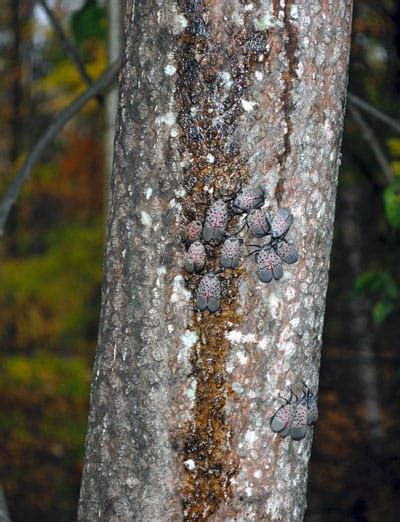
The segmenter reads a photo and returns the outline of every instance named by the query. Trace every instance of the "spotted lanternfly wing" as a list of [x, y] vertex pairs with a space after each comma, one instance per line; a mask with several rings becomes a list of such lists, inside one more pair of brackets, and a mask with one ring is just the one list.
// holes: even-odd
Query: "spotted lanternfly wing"
[[220, 282], [216, 275], [212, 272], [208, 272], [201, 280], [197, 291], [196, 300], [196, 305], [199, 310], [203, 311], [207, 309], [211, 312], [215, 312], [219, 309], [220, 305]]
[[204, 245], [199, 241], [195, 241], [197, 242], [192, 243], [187, 252], [185, 258], [185, 268], [187, 272], [191, 273], [195, 272], [199, 272], [203, 269], [205, 265], [206, 253]]
[[295, 411], [292, 423], [290, 430], [290, 435], [293, 440], [300, 440], [304, 438], [306, 434], [307, 428], [308, 414], [308, 410], [307, 401], [303, 398], [297, 402], [295, 407]]
[[266, 214], [264, 210], [258, 209], [252, 209], [249, 213], [246, 220], [250, 234], [256, 237], [262, 237], [268, 234], [270, 230], [270, 224]]
[[226, 203], [222, 199], [218, 199], [209, 207], [207, 211], [202, 234], [203, 239], [207, 242], [220, 243], [224, 237], [227, 224], [228, 223], [229, 215], [228, 209]]
[[261, 207], [264, 203], [264, 189], [260, 186], [253, 189], [251, 188], [245, 188], [238, 194], [234, 200], [233, 205], [237, 213], [248, 212], [252, 209]]
[[223, 244], [221, 251], [221, 265], [225, 268], [235, 268], [238, 266], [240, 258], [240, 241], [237, 237], [231, 236], [226, 239]]
[[288, 264], [292, 264], [298, 261], [298, 253], [296, 249], [292, 244], [285, 241], [279, 241], [275, 247], [276, 252], [281, 259]]
[[257, 255], [257, 274], [260, 281], [267, 283], [272, 281], [273, 278], [278, 280], [283, 276], [283, 271], [281, 261], [279, 257], [271, 247], [263, 247]]
[[270, 427], [275, 433], [279, 433], [283, 437], [287, 436], [288, 433], [292, 424], [295, 409], [294, 404], [288, 403], [279, 408], [272, 417], [270, 421]]
[[293, 215], [285, 208], [280, 208], [276, 214], [273, 218], [271, 222], [271, 232], [273, 238], [278, 238], [284, 235], [288, 230], [293, 222]]
[[200, 240], [201, 235], [202, 231], [202, 225], [200, 221], [196, 220], [195, 220], [193, 221], [192, 221], [186, 226], [184, 231], [182, 235], [183, 240], [191, 243]]
[[315, 423], [318, 419], [318, 411], [317, 398], [313, 393], [309, 392], [306, 399], [308, 408], [307, 421], [308, 425], [310, 426]]

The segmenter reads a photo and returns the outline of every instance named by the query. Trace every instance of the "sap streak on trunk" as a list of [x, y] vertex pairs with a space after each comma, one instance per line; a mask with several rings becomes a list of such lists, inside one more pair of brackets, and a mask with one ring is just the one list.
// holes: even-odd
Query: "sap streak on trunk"
[[[122, 73], [107, 240], [101, 321], [91, 394], [91, 403], [79, 516], [79, 520], [216, 520], [301, 520], [305, 510], [305, 493], [312, 434], [299, 443], [272, 434], [268, 420], [280, 403], [278, 393], [285, 394], [288, 384], [300, 391], [302, 378], [316, 392], [342, 129], [351, 20], [351, 0], [252, 1], [193, 0], [128, 2], [125, 21], [126, 45]], [[179, 235], [184, 224], [203, 217], [216, 192], [231, 193], [240, 183], [264, 186], [270, 210], [286, 206], [296, 217], [291, 232], [299, 251], [299, 263], [286, 266], [283, 278], [268, 285], [258, 282], [254, 259], [244, 260], [236, 272], [228, 270], [222, 275], [221, 313], [194, 312], [194, 295], [199, 275], [183, 273], [184, 248]], [[208, 270], [217, 270], [219, 261], [209, 248]]]

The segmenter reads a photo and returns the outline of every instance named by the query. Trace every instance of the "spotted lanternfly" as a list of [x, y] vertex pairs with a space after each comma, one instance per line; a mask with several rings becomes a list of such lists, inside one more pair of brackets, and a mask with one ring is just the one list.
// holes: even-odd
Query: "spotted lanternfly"
[[190, 243], [200, 240], [202, 231], [202, 225], [200, 221], [196, 220], [194, 220], [189, 223], [185, 228], [182, 234], [182, 239], [187, 242]]
[[290, 430], [292, 423], [295, 411], [295, 403], [291, 402], [291, 396], [290, 399], [286, 400], [286, 404], [282, 405], [275, 413], [270, 420], [270, 427], [275, 433], [279, 433], [282, 437], [286, 437]]
[[270, 230], [270, 224], [266, 212], [260, 209], [251, 209], [247, 217], [246, 221], [250, 234], [256, 237], [262, 237], [268, 234]]
[[274, 247], [276, 252], [281, 259], [288, 264], [292, 264], [298, 261], [298, 253], [295, 247], [290, 243], [286, 241], [279, 241]]
[[223, 199], [218, 199], [209, 207], [207, 211], [202, 234], [203, 239], [207, 242], [220, 243], [224, 237], [229, 217], [229, 213], [228, 208]]
[[282, 265], [280, 259], [273, 249], [267, 245], [262, 247], [256, 255], [257, 269], [257, 274], [260, 281], [267, 283], [271, 282], [273, 278], [278, 281], [282, 277], [283, 273]]
[[276, 214], [273, 218], [271, 222], [271, 232], [273, 239], [278, 238], [284, 236], [290, 227], [293, 222], [293, 215], [285, 208], [279, 208]]
[[260, 186], [253, 189], [251, 188], [244, 188], [236, 197], [233, 202], [233, 207], [237, 213], [248, 212], [253, 209], [261, 207], [264, 203], [264, 189]]
[[298, 441], [304, 438], [306, 434], [308, 421], [308, 409], [307, 402], [305, 398], [300, 398], [297, 402], [295, 406], [295, 410], [293, 419], [292, 424], [290, 430], [290, 435], [292, 439]]
[[203, 311], [207, 309], [211, 312], [215, 312], [219, 309], [220, 305], [220, 295], [221, 291], [220, 286], [220, 282], [217, 276], [214, 272], [208, 272], [201, 280], [197, 292], [196, 301], [196, 305], [199, 310]]
[[234, 236], [229, 236], [224, 242], [221, 251], [221, 263], [222, 267], [227, 268], [235, 268], [238, 266], [240, 258], [240, 245], [242, 241], [238, 238]]
[[195, 272], [197, 273], [202, 271], [205, 265], [206, 253], [204, 245], [200, 241], [196, 241], [191, 244], [186, 254], [185, 259], [185, 268], [187, 272], [191, 273]]

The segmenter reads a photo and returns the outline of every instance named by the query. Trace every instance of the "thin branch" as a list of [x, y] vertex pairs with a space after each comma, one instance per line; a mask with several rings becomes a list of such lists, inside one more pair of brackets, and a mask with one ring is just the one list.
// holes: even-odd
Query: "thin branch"
[[4, 197], [0, 203], [0, 237], [4, 232], [4, 227], [10, 211], [18, 196], [24, 183], [28, 178], [34, 165], [49, 144], [57, 135], [63, 127], [82, 107], [86, 102], [99, 93], [106, 90], [115, 80], [120, 66], [119, 60], [110, 65], [104, 73], [85, 91], [57, 116], [37, 142], [28, 155], [23, 165], [11, 183]]
[[352, 105], [356, 106], [376, 118], [390, 126], [395, 130], [400, 133], [400, 123], [385, 113], [379, 110], [364, 100], [353, 94], [349, 92], [347, 96], [348, 100]]
[[364, 139], [369, 145], [372, 151], [375, 156], [376, 160], [383, 172], [385, 177], [386, 182], [389, 184], [393, 181], [394, 177], [389, 163], [384, 153], [382, 148], [372, 130], [357, 108], [350, 106], [349, 110], [353, 118], [358, 125], [362, 133]]
[[[60, 40], [63, 48], [66, 54], [75, 65], [81, 77], [87, 86], [92, 86], [93, 81], [87, 72], [86, 68], [79, 55], [78, 51], [66, 34], [59, 20], [53, 11], [49, 7], [46, 0], [37, 0], [44, 10]], [[97, 96], [99, 103], [103, 103], [103, 97]]]
[[89, 86], [93, 83], [92, 80], [88, 74], [76, 48], [66, 35], [62, 26], [60, 22], [57, 17], [47, 4], [46, 0], [38, 0], [38, 2], [42, 7], [45, 11], [52, 25], [60, 40], [65, 52], [70, 59], [74, 62], [84, 82]]

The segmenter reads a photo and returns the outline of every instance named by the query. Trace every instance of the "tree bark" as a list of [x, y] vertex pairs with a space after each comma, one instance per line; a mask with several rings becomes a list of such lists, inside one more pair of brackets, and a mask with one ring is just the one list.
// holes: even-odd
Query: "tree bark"
[[[302, 378], [316, 392], [331, 243], [350, 42], [351, 0], [328, 1], [300, 0], [243, 2], [238, 0], [132, 1], [127, 2], [125, 25], [126, 48], [122, 71], [108, 227], [100, 331], [93, 376], [89, 422], [79, 514], [79, 520], [198, 520], [233, 521], [302, 520], [306, 505], [307, 467], [311, 449], [312, 429], [300, 443], [272, 434], [268, 422], [290, 384], [300, 393]], [[256, 279], [254, 260], [246, 257], [237, 271], [223, 273], [221, 311], [215, 314], [195, 312], [193, 300], [199, 277], [185, 274], [182, 268], [185, 249], [179, 236], [183, 225], [196, 217], [203, 220], [207, 205], [215, 199], [215, 192], [232, 193], [239, 184], [263, 185], [271, 211], [283, 205], [296, 217], [290, 233], [300, 252], [298, 264], [287, 266], [282, 280], [266, 285]], [[208, 268], [217, 268], [217, 258], [210, 257]]]

